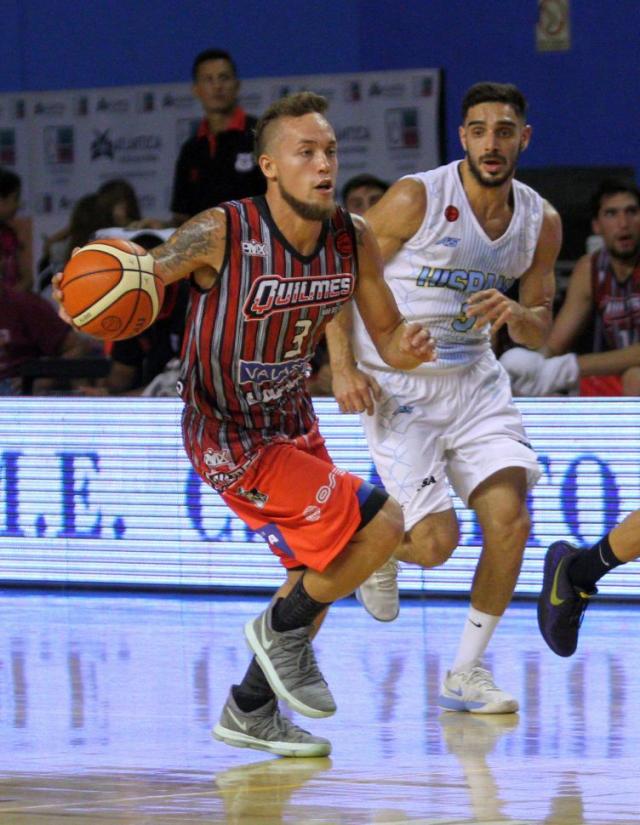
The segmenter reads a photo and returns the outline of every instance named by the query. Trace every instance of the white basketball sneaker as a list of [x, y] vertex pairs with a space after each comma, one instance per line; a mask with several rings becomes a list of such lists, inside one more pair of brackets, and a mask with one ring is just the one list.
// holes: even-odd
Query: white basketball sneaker
[[399, 615], [399, 596], [397, 580], [398, 572], [398, 562], [392, 556], [389, 560], [364, 581], [356, 591], [356, 597], [372, 617], [379, 621], [386, 622], [393, 621]]
[[475, 666], [468, 671], [460, 672], [448, 671], [443, 683], [437, 705], [448, 711], [465, 711], [473, 713], [497, 714], [518, 712], [519, 707], [518, 702], [511, 696], [497, 687], [490, 672], [479, 666]]

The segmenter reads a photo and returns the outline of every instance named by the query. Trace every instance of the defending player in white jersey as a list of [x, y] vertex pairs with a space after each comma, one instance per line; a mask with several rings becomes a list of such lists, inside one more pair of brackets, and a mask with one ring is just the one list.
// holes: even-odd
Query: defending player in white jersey
[[[470, 610], [456, 655], [442, 685], [439, 703], [444, 709], [488, 713], [517, 712], [518, 701], [496, 686], [490, 673], [481, 666], [481, 659], [500, 618], [512, 598], [530, 528], [525, 496], [539, 476], [538, 464], [512, 400], [508, 376], [493, 354], [489, 337], [505, 324], [514, 342], [535, 349], [543, 344], [550, 328], [555, 285], [554, 266], [561, 243], [561, 221], [556, 211], [533, 190], [514, 179], [517, 160], [531, 138], [524, 95], [512, 84], [479, 83], [464, 96], [459, 134], [466, 158], [428, 172], [408, 176], [395, 183], [367, 215], [386, 260], [385, 276], [405, 318], [426, 324], [437, 342], [438, 360], [407, 373], [394, 372], [379, 359], [357, 314], [349, 307], [327, 329], [336, 397], [343, 412], [367, 412], [363, 419], [369, 447], [384, 485], [403, 505], [406, 534], [394, 557], [429, 568], [445, 563], [459, 543], [459, 528], [448, 485], [476, 512], [484, 543], [473, 581]], [[398, 614], [397, 563], [393, 558], [359, 588], [358, 598], [375, 618], [388, 622]], [[519, 282], [518, 301], [506, 297], [504, 293], [516, 278]]]

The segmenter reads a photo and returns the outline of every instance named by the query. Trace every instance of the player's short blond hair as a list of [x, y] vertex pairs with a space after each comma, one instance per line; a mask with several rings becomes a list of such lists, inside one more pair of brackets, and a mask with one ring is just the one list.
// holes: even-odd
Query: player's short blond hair
[[289, 117], [296, 118], [311, 113], [316, 113], [324, 115], [328, 107], [328, 100], [324, 96], [308, 91], [302, 91], [278, 99], [266, 110], [255, 126], [255, 154], [257, 159], [264, 153], [267, 141], [266, 134], [269, 126], [279, 119]]

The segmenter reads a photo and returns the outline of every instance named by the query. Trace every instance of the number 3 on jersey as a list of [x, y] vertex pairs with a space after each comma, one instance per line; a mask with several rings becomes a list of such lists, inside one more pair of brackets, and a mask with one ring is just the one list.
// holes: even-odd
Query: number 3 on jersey
[[296, 334], [293, 339], [293, 348], [286, 352], [284, 356], [285, 358], [289, 358], [297, 356], [301, 354], [304, 340], [309, 333], [313, 322], [309, 319], [303, 319], [297, 321], [295, 325], [296, 329]]

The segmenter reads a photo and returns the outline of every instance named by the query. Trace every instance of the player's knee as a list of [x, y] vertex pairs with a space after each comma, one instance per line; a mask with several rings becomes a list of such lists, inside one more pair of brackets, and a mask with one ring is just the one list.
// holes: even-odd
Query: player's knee
[[522, 502], [515, 502], [510, 506], [492, 512], [491, 516], [483, 518], [482, 525], [486, 545], [496, 544], [507, 550], [511, 548], [522, 553], [531, 529], [531, 519], [526, 505]]
[[427, 568], [441, 566], [450, 558], [459, 543], [459, 528], [456, 520], [449, 523], [435, 523], [431, 519], [417, 524], [405, 537], [402, 547], [403, 551], [401, 558]]
[[636, 397], [640, 396], [640, 367], [631, 367], [623, 373], [621, 382], [622, 386], [622, 391], [624, 396]]

